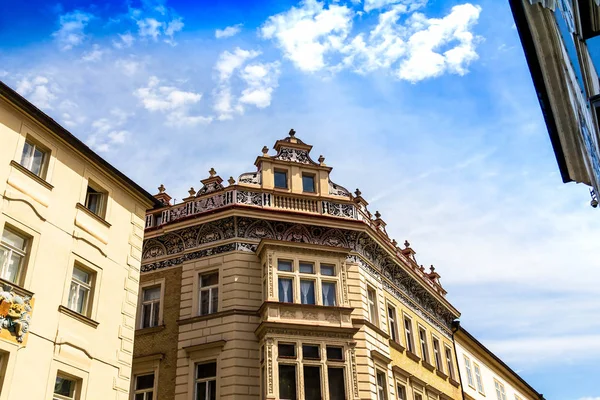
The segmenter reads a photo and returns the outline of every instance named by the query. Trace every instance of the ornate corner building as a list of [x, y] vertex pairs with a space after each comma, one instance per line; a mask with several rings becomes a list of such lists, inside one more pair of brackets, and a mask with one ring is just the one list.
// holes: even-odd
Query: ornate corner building
[[320, 156], [316, 162], [310, 157], [311, 146], [300, 141], [292, 130], [289, 136], [275, 143], [273, 156], [265, 147], [255, 163], [257, 171], [242, 174], [237, 182], [231, 177], [226, 185], [213, 169], [197, 193], [192, 187], [183, 202], [173, 205], [162, 184], [156, 197], [164, 205], [147, 214], [134, 353], [133, 380], [135, 399], [157, 398], [162, 399], [392, 399], [437, 400], [462, 398], [451, 327], [459, 312], [447, 301], [437, 272], [419, 266], [408, 241], [401, 247], [387, 235], [385, 222], [379, 213], [372, 214], [359, 190], [353, 194], [330, 179], [331, 169]]

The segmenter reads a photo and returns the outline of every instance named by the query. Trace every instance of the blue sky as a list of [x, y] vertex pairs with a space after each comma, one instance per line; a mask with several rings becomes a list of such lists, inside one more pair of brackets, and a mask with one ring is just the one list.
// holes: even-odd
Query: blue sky
[[250, 170], [263, 145], [270, 146], [292, 129], [333, 167], [332, 179], [349, 188], [360, 188], [372, 211], [379, 210], [388, 224], [388, 233], [401, 243], [408, 238], [423, 265], [435, 264], [451, 302], [462, 312], [462, 323], [549, 399], [600, 400], [596, 377], [600, 375], [600, 321], [597, 317], [600, 290], [594, 282], [600, 267], [597, 251], [600, 232], [598, 211], [591, 208], [586, 186], [562, 183], [508, 5], [498, 1], [377, 0], [297, 3], [292, 1], [240, 2], [130, 1], [40, 3], [5, 0], [0, 15], [0, 77], [87, 143], [116, 166], [153, 193], [162, 182], [173, 197], [180, 199], [214, 167], [224, 179]]

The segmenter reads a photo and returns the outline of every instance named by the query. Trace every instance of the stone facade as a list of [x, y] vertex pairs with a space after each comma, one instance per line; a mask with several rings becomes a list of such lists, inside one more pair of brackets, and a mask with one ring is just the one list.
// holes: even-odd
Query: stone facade
[[[408, 241], [402, 248], [388, 236], [380, 213], [372, 214], [358, 189], [354, 195], [329, 179], [331, 170], [320, 156], [317, 162], [310, 157], [311, 146], [304, 143], [291, 131], [290, 136], [275, 143], [276, 155], [269, 155], [266, 147], [255, 163], [258, 171], [242, 174], [237, 183], [231, 177], [226, 186], [213, 169], [198, 193], [192, 188], [183, 203], [173, 205], [162, 184], [156, 197], [164, 206], [147, 214], [142, 263], [140, 307], [146, 307], [138, 313], [138, 326], [149, 326], [136, 331], [133, 383], [144, 381], [153, 375], [158, 398], [191, 399], [314, 399], [462, 399], [452, 336], [452, 322], [460, 314], [447, 300], [434, 268], [427, 272], [418, 264]], [[165, 315], [177, 312], [178, 321], [162, 328], [160, 319], [151, 316], [154, 305], [147, 299], [153, 289], [158, 294], [157, 282], [164, 286], [157, 313]], [[176, 365], [165, 360], [176, 356]], [[163, 293], [174, 293], [171, 300]]]
[[103, 160], [56, 123], [0, 81], [0, 380], [0, 399], [51, 399], [56, 391], [65, 398], [127, 399], [129, 395], [136, 311], [145, 213], [155, 202], [154, 198]]

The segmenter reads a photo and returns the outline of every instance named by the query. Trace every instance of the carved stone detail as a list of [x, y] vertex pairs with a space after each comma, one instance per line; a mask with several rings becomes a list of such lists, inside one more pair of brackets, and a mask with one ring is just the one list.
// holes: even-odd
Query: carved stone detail
[[268, 275], [268, 284], [269, 288], [268, 289], [268, 295], [270, 300], [274, 297], [273, 290], [273, 254], [269, 252], [268, 257], [267, 271]]
[[355, 348], [357, 343], [351, 342], [348, 343], [349, 348], [351, 365], [351, 370], [353, 386], [354, 398], [357, 399], [359, 398], [358, 377], [357, 373], [356, 350]]
[[341, 186], [336, 184], [330, 180], [328, 181], [329, 185], [329, 194], [331, 195], [348, 197], [352, 196], [348, 190]]
[[347, 277], [347, 267], [346, 262], [342, 262], [340, 272], [342, 284], [342, 298], [344, 306], [348, 306], [349, 304], [348, 288]]
[[308, 164], [319, 165], [310, 159], [310, 155], [309, 157], [308, 151], [304, 150], [296, 149], [294, 148], [282, 147], [279, 151], [277, 155], [272, 158], [278, 160], [300, 163], [303, 164]]
[[31, 297], [17, 293], [11, 285], [1, 284], [0, 293], [0, 331], [6, 329], [11, 335], [14, 335], [18, 343], [23, 343], [25, 336], [28, 331], [31, 318], [32, 306], [31, 301]]
[[245, 173], [241, 175], [240, 176], [238, 180], [239, 183], [254, 184], [260, 185], [261, 183], [261, 171], [253, 173], [251, 172]]
[[267, 342], [266, 346], [267, 350], [267, 376], [268, 386], [267, 384], [268, 393], [271, 394], [273, 393], [273, 344], [274, 340], [272, 338], [268, 338], [266, 342]]

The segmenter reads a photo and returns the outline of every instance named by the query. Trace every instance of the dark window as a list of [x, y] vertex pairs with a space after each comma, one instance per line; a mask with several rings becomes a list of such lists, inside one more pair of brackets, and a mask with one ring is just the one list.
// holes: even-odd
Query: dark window
[[314, 272], [314, 264], [310, 263], [302, 262], [300, 262], [299, 267], [300, 272], [303, 273], [313, 274]]
[[218, 312], [218, 290], [219, 276], [218, 272], [204, 275], [200, 275], [200, 315], [205, 315]]
[[317, 345], [304, 345], [302, 346], [303, 358], [308, 359], [320, 359], [320, 347]]
[[398, 400], [407, 400], [406, 394], [406, 390], [404, 386], [399, 384], [397, 386], [397, 394]]
[[106, 193], [99, 190], [94, 189], [92, 186], [88, 186], [87, 189], [85, 203], [85, 207], [93, 213], [103, 218], [104, 218], [105, 214], [105, 209]]
[[300, 286], [301, 304], [315, 304], [315, 294], [314, 281], [310, 280], [300, 280]]
[[314, 175], [309, 175], [303, 174], [302, 176], [303, 190], [305, 192], [315, 192], [314, 177]]
[[303, 370], [304, 372], [304, 384], [305, 400], [321, 400], [321, 375], [319, 366], [304, 366]]
[[207, 378], [216, 376], [216, 364], [217, 363], [213, 362], [212, 363], [198, 364], [197, 367], [197, 374], [196, 378], [199, 379]]
[[336, 284], [333, 282], [322, 282], [322, 295], [323, 305], [326, 306], [336, 306]]
[[287, 172], [285, 171], [278, 171], [276, 170], [274, 174], [274, 179], [275, 187], [278, 188], [282, 188], [287, 189]]
[[284, 302], [293, 303], [293, 279], [289, 278], [278, 278], [279, 300], [280, 302]]
[[284, 400], [297, 400], [296, 391], [296, 367], [292, 365], [279, 364], [279, 399]]
[[154, 378], [154, 374], [150, 374], [146, 375], [136, 376], [135, 389], [135, 395], [134, 400], [152, 400], [153, 398]]
[[346, 400], [345, 388], [344, 377], [344, 369], [340, 368], [328, 367], [329, 395], [330, 400]]
[[323, 275], [330, 276], [334, 276], [335, 274], [335, 266], [333, 265], [325, 264], [321, 264], [321, 274]]
[[292, 272], [293, 270], [293, 266], [292, 261], [286, 260], [278, 260], [278, 269], [279, 271], [288, 272]]
[[378, 393], [377, 399], [380, 400], [387, 400], [387, 387], [385, 375], [382, 371], [377, 371], [376, 375], [377, 387], [377, 395]]
[[279, 343], [278, 346], [278, 353], [279, 357], [284, 358], [296, 358], [295, 345], [293, 344]]
[[37, 145], [33, 143], [28, 140], [25, 144], [23, 149], [21, 161], [21, 165], [36, 175], [43, 178], [44, 172], [47, 156], [47, 151], [42, 149]]
[[196, 366], [196, 400], [216, 400], [216, 365], [215, 361], [210, 363], [198, 364]]
[[343, 350], [341, 347], [327, 346], [326, 348], [327, 358], [328, 360], [333, 361], [343, 361]]

